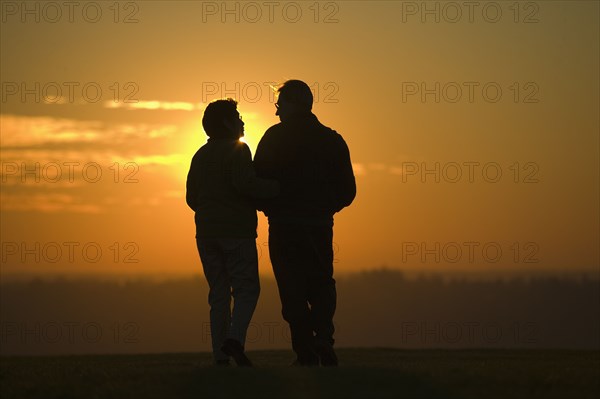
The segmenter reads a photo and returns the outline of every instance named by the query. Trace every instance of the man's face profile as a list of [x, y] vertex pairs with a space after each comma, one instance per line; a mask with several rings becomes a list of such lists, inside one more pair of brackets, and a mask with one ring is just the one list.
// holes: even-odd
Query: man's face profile
[[224, 120], [224, 124], [229, 131], [236, 135], [240, 138], [244, 136], [244, 123], [240, 114], [236, 111], [229, 120]]
[[291, 115], [295, 112], [295, 104], [291, 103], [287, 101], [279, 95], [277, 102], [275, 103], [276, 111], [275, 115], [280, 117], [278, 118], [283, 122]]

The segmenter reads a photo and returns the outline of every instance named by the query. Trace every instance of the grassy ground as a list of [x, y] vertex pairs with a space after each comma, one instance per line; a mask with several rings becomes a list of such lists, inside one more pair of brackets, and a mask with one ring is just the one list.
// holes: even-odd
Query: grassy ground
[[0, 395], [1, 399], [18, 398], [215, 398], [518, 398], [597, 398], [600, 392], [600, 351], [520, 350], [406, 350], [384, 349], [338, 349], [341, 366], [337, 368], [288, 368], [293, 357], [290, 351], [257, 351], [247, 353], [256, 365], [254, 369], [214, 368], [210, 354], [203, 353], [42, 357], [0, 357]]

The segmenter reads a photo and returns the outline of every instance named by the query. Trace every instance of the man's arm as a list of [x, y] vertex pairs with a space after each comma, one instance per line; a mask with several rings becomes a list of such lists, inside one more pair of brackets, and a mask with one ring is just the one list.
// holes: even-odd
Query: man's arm
[[270, 129], [265, 132], [258, 144], [253, 163], [257, 176], [263, 178], [271, 178], [272, 176], [271, 164], [272, 164], [271, 157], [272, 159], [272, 146], [270, 143]]
[[334, 163], [334, 173], [336, 173], [335, 185], [336, 201], [336, 207], [335, 211], [338, 212], [352, 203], [356, 195], [356, 186], [355, 177], [353, 173], [352, 165], [348, 147], [342, 136], [336, 133], [336, 139]]
[[[274, 174], [272, 157], [273, 155], [273, 150], [270, 139], [271, 135], [271, 127], [265, 133], [259, 142], [254, 158], [253, 164], [256, 174], [260, 178], [273, 178]], [[271, 205], [273, 201], [268, 199], [256, 199], [254, 203], [257, 209], [268, 215]]]
[[187, 204], [195, 213], [197, 208], [198, 188], [198, 182], [199, 174], [197, 156], [195, 155], [192, 159], [190, 168], [187, 176], [186, 185], [186, 200]]

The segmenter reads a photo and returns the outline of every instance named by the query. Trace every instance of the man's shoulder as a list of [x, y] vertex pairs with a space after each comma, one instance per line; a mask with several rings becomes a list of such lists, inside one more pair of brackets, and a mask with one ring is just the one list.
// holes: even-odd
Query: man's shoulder
[[[340, 144], [345, 142], [342, 136], [335, 130], [323, 124], [315, 117], [315, 118], [308, 123], [301, 124], [279, 123], [272, 126], [266, 131], [261, 140], [261, 142], [269, 142], [278, 141], [278, 139], [287, 141], [290, 137], [290, 133], [295, 139], [303, 139], [311, 141], [320, 141], [324, 140], [328, 142], [338, 143]], [[302, 135], [297, 137], [294, 133]]]
[[286, 130], [286, 128], [284, 124], [280, 122], [274, 125], [267, 129], [264, 136], [270, 136], [277, 133], [282, 132]]
[[205, 144], [198, 148], [198, 149], [193, 156], [192, 160], [200, 158], [206, 153], [207, 149], [207, 144]]
[[236, 155], [241, 156], [251, 156], [251, 152], [249, 147], [245, 142], [241, 141], [236, 141], [238, 142], [232, 143], [232, 150]]
[[345, 141], [341, 134], [335, 130], [327, 128], [329, 129], [329, 135], [333, 141], [340, 144], [343, 143], [345, 143]]
[[208, 156], [213, 153], [216, 149], [214, 145], [214, 144], [209, 141], [201, 146], [196, 152], [193, 158], [198, 160]]
[[213, 157], [217, 156], [228, 157], [228, 154], [250, 154], [250, 150], [247, 144], [241, 141], [227, 140], [217, 140], [213, 141], [209, 141], [198, 149], [193, 158], [196, 159], [201, 159], [207, 157]]
[[282, 123], [278, 123], [268, 128], [261, 138], [257, 149], [257, 153], [264, 152], [266, 148], [270, 148], [273, 146], [277, 146], [279, 142], [281, 142], [283, 137], [286, 136], [285, 131], [286, 130]]
[[334, 144], [340, 144], [345, 142], [341, 134], [340, 135], [337, 131], [330, 127], [325, 125], [318, 120], [315, 126], [315, 132], [317, 130], [318, 136], [327, 141]]

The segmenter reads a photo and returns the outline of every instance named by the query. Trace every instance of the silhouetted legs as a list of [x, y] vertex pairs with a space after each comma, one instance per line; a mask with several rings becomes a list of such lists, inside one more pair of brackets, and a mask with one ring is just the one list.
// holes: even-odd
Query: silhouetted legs
[[[228, 355], [222, 352], [221, 348], [227, 337], [236, 340], [243, 346], [245, 342], [247, 330], [256, 306], [260, 291], [258, 272], [258, 260], [255, 239], [220, 239], [198, 238], [197, 245], [202, 263], [205, 276], [209, 285], [209, 296], [211, 331], [213, 354], [216, 361], [229, 359]], [[234, 300], [233, 309], [231, 309], [231, 301], [232, 295]]]
[[336, 306], [336, 291], [333, 276], [333, 250], [332, 245], [333, 231], [331, 226], [304, 226], [292, 224], [269, 223], [269, 250], [282, 304], [282, 316], [290, 325], [292, 346], [298, 357], [299, 364], [318, 365], [318, 359], [315, 349], [315, 340], [324, 342], [331, 346], [334, 342], [333, 335], [334, 331], [333, 318]]

